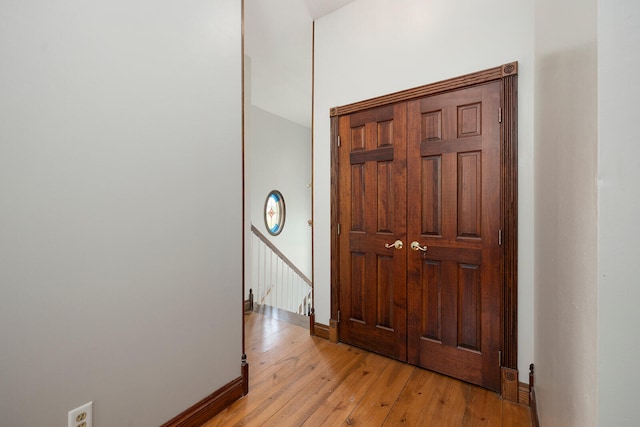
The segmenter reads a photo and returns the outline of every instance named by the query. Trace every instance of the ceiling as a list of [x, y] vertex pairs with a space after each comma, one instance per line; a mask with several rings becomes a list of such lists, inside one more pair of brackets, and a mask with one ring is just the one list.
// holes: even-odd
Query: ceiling
[[314, 20], [318, 18], [328, 14], [354, 1], [355, 0], [304, 0], [304, 1], [311, 16]]
[[311, 127], [312, 62], [312, 51], [313, 21], [323, 16], [331, 13], [355, 0], [255, 0], [245, 0], [245, 53], [249, 58], [246, 75], [251, 79], [250, 95], [252, 105], [306, 127]]

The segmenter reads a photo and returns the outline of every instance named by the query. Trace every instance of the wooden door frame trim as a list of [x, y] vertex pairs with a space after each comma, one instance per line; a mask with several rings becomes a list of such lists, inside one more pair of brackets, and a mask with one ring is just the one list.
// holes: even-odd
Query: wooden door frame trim
[[245, 322], [245, 318], [244, 314], [246, 305], [244, 300], [246, 279], [245, 269], [246, 261], [246, 232], [245, 228], [246, 212], [246, 181], [245, 177], [246, 171], [245, 163], [246, 141], [245, 127], [246, 123], [245, 118], [245, 101], [246, 97], [245, 90], [245, 1], [241, 0], [241, 153], [242, 163], [241, 167], [242, 185], [242, 226], [241, 230], [242, 240], [242, 255], [241, 253], [242, 267], [241, 279], [242, 285], [242, 344], [241, 367], [242, 389], [242, 395], [248, 394], [249, 390], [249, 366], [246, 351]]
[[337, 338], [337, 330], [339, 303], [339, 261], [338, 226], [338, 121], [340, 116], [363, 110], [437, 94], [496, 81], [501, 81], [501, 97], [502, 123], [500, 136], [501, 140], [501, 215], [503, 254], [503, 263], [501, 267], [504, 274], [502, 297], [502, 323], [501, 327], [502, 335], [501, 358], [502, 378], [513, 378], [507, 373], [515, 371], [515, 381], [503, 382], [503, 395], [513, 395], [513, 384], [515, 384], [516, 396], [518, 387], [517, 374], [517, 316], [517, 257], [518, 239], [517, 234], [518, 216], [517, 193], [518, 183], [517, 152], [517, 85], [518, 63], [512, 62], [497, 67], [410, 89], [330, 109], [331, 131], [331, 266], [331, 313], [330, 326]]

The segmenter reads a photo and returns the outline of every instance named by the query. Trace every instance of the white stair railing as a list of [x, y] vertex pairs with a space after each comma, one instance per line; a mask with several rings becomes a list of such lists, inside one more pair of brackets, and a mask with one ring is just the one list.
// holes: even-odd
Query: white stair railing
[[312, 306], [312, 282], [254, 226], [251, 226], [252, 234], [251, 242], [252, 258], [251, 279], [254, 304], [270, 306], [303, 315], [308, 315]]

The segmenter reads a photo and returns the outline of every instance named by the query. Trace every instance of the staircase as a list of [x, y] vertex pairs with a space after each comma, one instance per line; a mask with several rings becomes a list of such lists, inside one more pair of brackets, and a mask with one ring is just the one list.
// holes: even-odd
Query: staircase
[[251, 279], [254, 304], [271, 307], [302, 315], [309, 315], [312, 305], [312, 282], [252, 224], [251, 251], [252, 256]]

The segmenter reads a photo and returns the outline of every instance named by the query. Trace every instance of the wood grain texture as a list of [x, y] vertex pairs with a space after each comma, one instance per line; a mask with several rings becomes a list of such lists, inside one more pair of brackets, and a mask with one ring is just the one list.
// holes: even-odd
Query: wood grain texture
[[502, 397], [506, 400], [512, 402], [519, 402], [519, 392], [518, 371], [510, 368], [502, 367], [501, 370], [501, 377]]
[[282, 320], [288, 323], [294, 324], [303, 327], [308, 327], [310, 324], [309, 320], [309, 316], [292, 312], [265, 304], [254, 304], [254, 308], [253, 311], [258, 312], [267, 316]]
[[338, 231], [338, 205], [337, 201], [339, 196], [339, 168], [338, 161], [339, 149], [338, 145], [339, 129], [339, 122], [338, 117], [331, 117], [331, 139], [330, 143], [331, 151], [331, 171], [330, 175], [331, 185], [331, 206], [330, 210], [331, 222], [330, 230], [331, 268], [330, 278], [331, 282], [331, 310], [330, 315], [332, 320], [337, 320], [340, 301], [339, 296], [339, 269], [340, 249]]
[[503, 298], [503, 350], [502, 365], [508, 368], [518, 369], [517, 312], [518, 288], [517, 275], [518, 253], [518, 237], [517, 233], [518, 217], [518, 196], [517, 113], [517, 75], [510, 75], [502, 80], [502, 101], [503, 107], [501, 136], [503, 143], [501, 168], [502, 178], [502, 186], [501, 199], [503, 222], [503, 246], [504, 256], [503, 267], [504, 275]]
[[247, 360], [251, 363], [251, 391], [208, 422], [202, 427], [235, 426], [398, 426], [518, 426], [531, 427], [529, 408], [503, 401], [497, 393], [466, 383], [344, 344], [336, 344], [310, 335], [306, 329], [255, 313], [248, 313], [246, 317]]
[[406, 106], [398, 104], [355, 113], [351, 116], [341, 116], [339, 120], [339, 132], [341, 143], [335, 165], [339, 166], [338, 209], [336, 221], [340, 224], [338, 278], [339, 282], [340, 318], [338, 329], [340, 341], [401, 360], [406, 360], [406, 249], [389, 247], [394, 241], [403, 240], [406, 225]]
[[519, 382], [518, 393], [518, 403], [526, 406], [530, 406], [531, 402], [530, 401], [531, 388], [529, 384], [521, 382]]
[[[498, 239], [501, 226], [500, 199], [501, 170], [499, 117], [501, 86], [498, 81], [414, 100], [408, 103], [407, 172], [408, 209], [407, 214], [407, 242], [416, 241], [429, 249], [421, 254], [411, 251], [407, 254], [408, 278], [408, 359], [411, 363], [494, 390], [500, 391], [499, 351], [502, 343], [501, 324], [501, 250]], [[426, 129], [424, 117], [436, 111], [441, 118], [437, 140], [424, 139], [425, 135], [434, 137], [433, 124]], [[438, 162], [437, 168], [433, 166], [435, 158]]]
[[330, 339], [330, 327], [327, 325], [322, 324], [318, 322], [314, 323], [314, 335], [320, 338], [322, 338], [328, 340]]
[[[403, 102], [412, 104], [463, 88], [477, 88], [494, 84], [500, 86], [498, 104], [485, 111], [482, 105], [472, 102], [458, 104], [456, 112], [457, 124], [454, 140], [443, 134], [448, 119], [441, 108], [433, 106], [422, 111], [420, 120], [408, 127], [419, 133], [422, 143], [419, 150], [424, 164], [414, 166], [425, 175], [441, 174], [449, 165], [448, 153], [478, 151], [481, 143], [481, 136], [486, 130], [480, 122], [488, 114], [492, 116], [498, 111], [500, 150], [498, 154], [500, 175], [498, 187], [486, 192], [495, 196], [499, 206], [499, 224], [495, 227], [478, 226], [478, 188], [479, 159], [474, 163], [469, 155], [459, 160], [468, 172], [460, 177], [463, 187], [461, 209], [463, 214], [458, 224], [450, 221], [456, 216], [442, 210], [446, 204], [446, 195], [455, 190], [434, 177], [432, 185], [423, 189], [423, 197], [427, 206], [421, 219], [422, 235], [440, 237], [448, 227], [458, 225], [462, 234], [457, 238], [471, 244], [483, 230], [492, 230], [489, 236], [499, 248], [501, 260], [497, 267], [501, 276], [499, 293], [481, 302], [501, 300], [501, 310], [490, 315], [498, 318], [500, 342], [487, 353], [497, 359], [497, 350], [502, 352], [501, 366], [517, 370], [517, 204], [517, 83], [518, 63], [514, 62], [502, 66], [351, 104], [332, 108], [330, 112], [332, 128], [332, 216], [331, 309], [332, 319], [336, 319], [340, 307], [340, 263], [341, 255], [336, 230], [339, 215], [336, 206], [348, 202], [339, 198], [336, 188], [341, 178], [339, 157], [336, 148], [343, 118], [349, 116], [353, 118], [351, 130], [359, 126], [353, 146], [363, 151], [375, 149], [366, 139], [367, 123], [375, 113], [379, 120], [388, 119], [393, 108]], [[498, 390], [501, 386], [494, 380], [491, 388]], [[372, 153], [358, 153], [354, 160]], [[431, 326], [437, 326], [436, 319], [428, 319]], [[439, 249], [429, 247], [430, 255]], [[409, 359], [417, 360], [418, 356], [409, 354]], [[492, 167], [488, 170], [495, 170], [499, 167]], [[468, 337], [473, 335], [470, 329]]]

